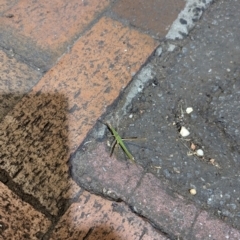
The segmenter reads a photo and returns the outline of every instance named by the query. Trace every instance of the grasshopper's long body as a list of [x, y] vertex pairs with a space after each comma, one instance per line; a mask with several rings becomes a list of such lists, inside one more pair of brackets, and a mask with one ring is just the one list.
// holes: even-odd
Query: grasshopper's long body
[[115, 140], [117, 143], [118, 144], [119, 144], [129, 159], [133, 162], [135, 162], [135, 159], [134, 158], [127, 148], [123, 141], [123, 140], [118, 133], [111, 125], [112, 124], [106, 123], [107, 126], [110, 130], [115, 138]]

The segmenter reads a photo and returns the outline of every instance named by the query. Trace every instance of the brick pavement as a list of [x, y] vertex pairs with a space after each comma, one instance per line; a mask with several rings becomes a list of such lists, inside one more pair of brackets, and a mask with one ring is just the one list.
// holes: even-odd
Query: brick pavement
[[[14, 0], [8, 1], [2, 0], [0, 4], [0, 63], [1, 67], [0, 100], [0, 141], [1, 145], [0, 162], [1, 188], [0, 209], [0, 237], [6, 239], [47, 239], [167, 239], [148, 222], [134, 214], [124, 203], [117, 203], [86, 192], [69, 176], [68, 160], [80, 145], [97, 120], [118, 97], [123, 89], [128, 85], [132, 77], [142, 66], [154, 51], [185, 4], [184, 0], [152, 0], [148, 2], [139, 0], [134, 2], [126, 0], [113, 1], [107, 0], [100, 1], [76, 0], [68, 2], [61, 0], [48, 1]], [[136, 179], [132, 177], [132, 185], [136, 187]], [[198, 218], [207, 219], [203, 212]], [[200, 225], [196, 229], [197, 233], [202, 231]]]
[[29, 204], [23, 201], [6, 186], [0, 182], [0, 189], [1, 193], [0, 200], [0, 238], [5, 240], [20, 239], [36, 239], [44, 234], [48, 229], [51, 225], [51, 221], [48, 219], [41, 213], [37, 211]]
[[132, 164], [128, 166], [122, 161], [117, 161], [116, 157], [109, 157], [109, 153], [103, 143], [99, 143], [94, 150], [84, 152], [78, 151], [74, 158], [74, 167], [72, 171], [74, 179], [87, 189], [90, 189], [95, 192], [103, 195], [116, 201], [120, 199], [132, 207], [135, 212], [153, 222], [158, 229], [167, 234], [170, 239], [201, 239], [240, 239], [240, 232], [232, 228], [209, 213], [201, 209], [179, 195], [173, 192], [171, 188], [168, 184], [160, 182], [155, 176], [150, 173], [145, 173], [143, 168]]

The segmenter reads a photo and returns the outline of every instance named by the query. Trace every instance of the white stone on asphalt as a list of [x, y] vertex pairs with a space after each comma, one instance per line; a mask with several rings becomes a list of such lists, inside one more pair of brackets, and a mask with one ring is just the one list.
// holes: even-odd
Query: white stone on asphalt
[[196, 152], [197, 156], [202, 157], [204, 156], [204, 153], [202, 149], [198, 149]]
[[191, 195], [196, 195], [197, 192], [196, 189], [190, 189], [189, 191]]
[[192, 107], [188, 107], [186, 110], [186, 113], [189, 114], [192, 112], [193, 112], [193, 108]]
[[182, 137], [187, 137], [190, 133], [185, 127], [181, 127], [180, 133]]
[[162, 51], [162, 47], [158, 47], [155, 53], [156, 56], [160, 57], [162, 53], [163, 49]]
[[168, 46], [168, 50], [169, 52], [173, 52], [176, 47], [177, 46], [173, 44], [169, 44]]

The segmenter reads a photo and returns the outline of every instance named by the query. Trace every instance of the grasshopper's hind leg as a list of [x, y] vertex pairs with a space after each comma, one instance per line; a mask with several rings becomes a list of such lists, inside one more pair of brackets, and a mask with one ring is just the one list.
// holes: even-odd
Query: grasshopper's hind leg
[[111, 157], [113, 153], [115, 147], [117, 143], [117, 142], [116, 138], [111, 145], [110, 156]]

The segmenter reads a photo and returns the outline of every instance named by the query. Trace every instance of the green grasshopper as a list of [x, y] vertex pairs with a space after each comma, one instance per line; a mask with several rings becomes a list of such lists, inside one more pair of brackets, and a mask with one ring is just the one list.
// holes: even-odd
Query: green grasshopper
[[133, 156], [129, 151], [123, 141], [123, 140], [118, 133], [111, 125], [110, 123], [104, 123], [108, 128], [111, 132], [115, 138], [115, 139], [111, 147], [111, 155], [112, 155], [115, 144], [119, 144], [123, 150], [124, 152], [131, 161], [133, 163], [135, 163], [135, 160]]

